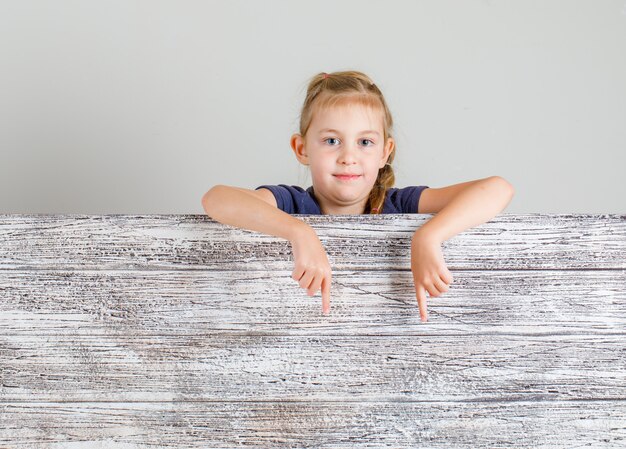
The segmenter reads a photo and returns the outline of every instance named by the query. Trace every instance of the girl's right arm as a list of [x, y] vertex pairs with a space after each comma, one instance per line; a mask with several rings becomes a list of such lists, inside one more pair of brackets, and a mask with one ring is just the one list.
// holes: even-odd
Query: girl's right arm
[[217, 185], [206, 192], [202, 199], [202, 205], [208, 216], [221, 223], [283, 238], [289, 241], [292, 246], [295, 267], [292, 273], [292, 278], [298, 282], [301, 287], [307, 289], [310, 296], [321, 290], [323, 311], [326, 315], [330, 309], [330, 289], [332, 273], [326, 252], [313, 228], [306, 223], [277, 208], [276, 201], [272, 192], [267, 189], [252, 190], [222, 185]]

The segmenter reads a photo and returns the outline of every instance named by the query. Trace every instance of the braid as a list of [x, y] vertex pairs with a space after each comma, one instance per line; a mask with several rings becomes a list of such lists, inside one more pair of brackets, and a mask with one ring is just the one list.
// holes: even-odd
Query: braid
[[[382, 213], [387, 191], [390, 188], [395, 184], [395, 175], [391, 164], [388, 162], [384, 167], [380, 169], [375, 183], [370, 193], [367, 204], [365, 213], [376, 214]], [[389, 158], [389, 161], [393, 159], [394, 152], [392, 152]]]

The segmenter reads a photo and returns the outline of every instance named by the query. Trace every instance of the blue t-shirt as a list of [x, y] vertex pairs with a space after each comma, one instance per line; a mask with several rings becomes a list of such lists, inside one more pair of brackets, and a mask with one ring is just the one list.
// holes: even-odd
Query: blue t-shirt
[[[271, 191], [275, 196], [278, 208], [287, 213], [292, 214], [310, 214], [321, 215], [321, 210], [317, 201], [314, 196], [312, 186], [305, 190], [298, 186], [290, 186], [283, 184], [278, 185], [266, 185], [260, 186], [255, 189], [265, 188]], [[419, 199], [423, 190], [429, 186], [410, 186], [403, 188], [390, 188], [387, 191], [382, 213], [385, 214], [417, 213]]]

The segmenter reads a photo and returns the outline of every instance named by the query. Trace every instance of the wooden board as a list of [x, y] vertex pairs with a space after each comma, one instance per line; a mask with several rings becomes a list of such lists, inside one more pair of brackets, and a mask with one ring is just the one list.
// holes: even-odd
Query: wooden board
[[626, 333], [626, 270], [545, 271], [471, 270], [452, 270], [454, 279], [448, 292], [437, 298], [428, 298], [430, 319], [427, 323], [420, 322], [412, 275], [410, 271], [336, 271], [331, 287], [331, 314], [327, 318], [321, 315], [321, 294], [311, 297], [284, 271], [116, 271], [0, 270], [0, 332], [26, 334], [164, 335], [179, 334], [332, 335], [491, 335], [495, 333], [530, 335]]
[[624, 447], [626, 443], [626, 215], [502, 215], [443, 242], [444, 257], [455, 279], [448, 293], [428, 300], [429, 322], [420, 322], [410, 268], [410, 238], [430, 215], [408, 214], [368, 216], [298, 216], [315, 228], [328, 251], [333, 271], [331, 316], [321, 316], [321, 297], [309, 297], [291, 277], [292, 259], [288, 241], [222, 225], [202, 215], [0, 215], [0, 447], [126, 448], [183, 447]]
[[201, 402], [156, 402], [0, 403], [3, 429], [0, 434], [0, 446], [20, 449], [37, 447], [56, 448], [136, 449], [171, 448], [281, 447], [350, 448], [356, 447], [467, 448], [573, 448], [586, 447], [616, 449], [624, 448], [626, 411], [625, 401], [541, 401], [449, 402], [443, 401], [421, 402], [374, 402], [357, 399], [350, 401], [334, 402], [310, 401], [264, 402], [227, 401]]
[[[292, 265], [290, 244], [286, 240], [220, 224], [203, 215], [0, 215], [0, 268], [29, 269], [45, 268], [84, 269], [101, 269], [177, 270], [181, 269], [286, 270]], [[626, 269], [626, 215], [521, 215], [503, 214], [492, 220], [465, 231], [444, 242], [446, 261], [451, 269]], [[318, 216], [297, 216], [315, 228], [328, 253], [331, 264], [335, 269], [407, 269], [410, 265], [410, 239], [414, 231], [431, 218], [429, 214], [368, 215], [365, 220], [360, 215]]]

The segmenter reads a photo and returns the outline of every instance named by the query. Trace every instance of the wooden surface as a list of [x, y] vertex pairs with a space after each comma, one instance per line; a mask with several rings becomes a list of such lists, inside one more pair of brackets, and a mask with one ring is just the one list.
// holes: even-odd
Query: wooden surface
[[204, 215], [0, 215], [0, 447], [101, 448], [302, 447], [485, 447], [626, 447], [626, 215], [500, 215], [443, 243], [444, 258], [455, 279], [448, 293], [428, 300], [429, 322], [420, 322], [410, 267], [410, 236], [432, 215], [406, 214], [369, 216], [298, 216], [315, 228], [327, 250], [333, 271], [331, 316], [321, 315], [321, 296], [309, 297], [290, 276], [293, 266], [290, 244], [285, 240], [216, 223]]

